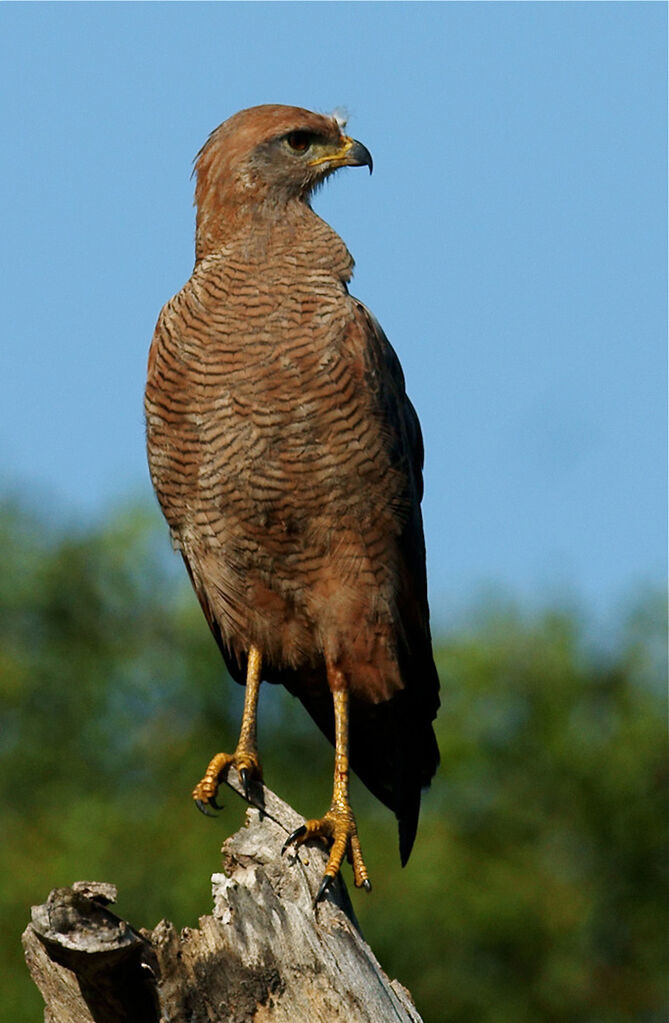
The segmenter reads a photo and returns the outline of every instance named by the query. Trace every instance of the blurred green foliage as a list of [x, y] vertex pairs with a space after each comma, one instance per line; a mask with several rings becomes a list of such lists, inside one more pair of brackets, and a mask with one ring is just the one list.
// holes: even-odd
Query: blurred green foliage
[[[658, 1023], [666, 1018], [667, 835], [663, 601], [651, 598], [630, 615], [611, 651], [590, 650], [574, 613], [545, 613], [531, 621], [510, 607], [490, 608], [436, 646], [444, 697], [438, 727], [443, 764], [425, 803], [417, 843], [407, 870], [399, 869], [394, 820], [356, 783], [352, 794], [375, 893], [353, 895], [363, 930], [386, 970], [410, 988], [426, 1023]], [[138, 926], [153, 926], [163, 916], [188, 926], [210, 910], [209, 875], [220, 868], [219, 845], [243, 821], [244, 805], [231, 793], [217, 822], [196, 815], [188, 793], [214, 751], [234, 748], [243, 692], [229, 681], [177, 559], [166, 556], [165, 532], [152, 513], [133, 509], [90, 531], [49, 527], [44, 519], [11, 502], [0, 509], [4, 570], [0, 576], [0, 794], [4, 824], [0, 855], [2, 1018], [18, 1023], [41, 1019], [41, 1002], [23, 964], [19, 940], [32, 904], [44, 901], [50, 889], [83, 878], [118, 883], [120, 912]], [[307, 816], [322, 812], [329, 799], [333, 754], [300, 706], [278, 687], [265, 686], [261, 698], [260, 740], [267, 782]]]

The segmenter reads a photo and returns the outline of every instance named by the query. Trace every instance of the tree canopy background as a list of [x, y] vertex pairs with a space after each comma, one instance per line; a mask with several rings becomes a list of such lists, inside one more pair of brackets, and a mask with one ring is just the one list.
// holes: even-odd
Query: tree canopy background
[[[449, 635], [434, 638], [444, 695], [437, 727], [443, 763], [424, 805], [417, 843], [408, 868], [399, 868], [394, 818], [357, 784], [352, 794], [375, 893], [352, 896], [363, 930], [387, 972], [409, 986], [426, 1023], [658, 1023], [666, 1018], [667, 859], [664, 600], [652, 595], [634, 605], [607, 649], [591, 644], [577, 612], [559, 609], [528, 616], [502, 600], [477, 611]], [[243, 691], [229, 680], [178, 561], [167, 556], [165, 533], [153, 512], [135, 508], [88, 529], [49, 526], [45, 517], [9, 501], [0, 509], [0, 536], [5, 564], [0, 579], [0, 794], [4, 824], [0, 856], [2, 1017], [17, 1023], [41, 1019], [41, 1000], [24, 967], [19, 939], [33, 903], [44, 901], [50, 889], [84, 878], [118, 883], [118, 911], [138, 926], [153, 926], [162, 916], [192, 927], [210, 908], [209, 875], [220, 868], [219, 845], [243, 820], [245, 805], [230, 792], [217, 822], [198, 817], [188, 794], [213, 752], [235, 746]], [[305, 815], [317, 814], [330, 797], [332, 751], [300, 706], [279, 687], [264, 686], [260, 706], [260, 745], [267, 783]]]

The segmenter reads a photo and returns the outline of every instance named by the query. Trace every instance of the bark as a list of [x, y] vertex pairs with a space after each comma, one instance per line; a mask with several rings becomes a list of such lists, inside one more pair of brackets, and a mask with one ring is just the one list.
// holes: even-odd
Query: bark
[[[280, 852], [287, 835], [303, 822], [299, 815], [267, 788], [259, 784], [251, 790], [255, 806], [247, 811], [247, 824], [223, 844], [223, 872], [212, 875], [213, 914], [200, 918], [198, 929], [177, 930], [165, 919], [152, 930], [137, 930], [106, 907], [117, 897], [114, 885], [86, 882], [52, 891], [45, 905], [33, 908], [31, 921], [23, 935], [26, 962], [45, 1002], [45, 1023], [256, 1023], [422, 1023], [407, 990], [386, 976], [359, 931], [346, 889], [340, 877], [317, 907], [313, 901], [326, 863], [325, 851], [316, 845]], [[228, 784], [241, 794], [238, 780], [232, 773]]]

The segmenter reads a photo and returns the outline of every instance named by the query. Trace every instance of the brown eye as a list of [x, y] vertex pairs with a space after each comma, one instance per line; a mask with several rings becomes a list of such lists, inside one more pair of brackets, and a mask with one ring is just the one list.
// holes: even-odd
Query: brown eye
[[286, 140], [291, 149], [296, 152], [303, 153], [307, 151], [311, 145], [312, 139], [311, 135], [307, 132], [303, 131], [293, 131], [287, 135]]

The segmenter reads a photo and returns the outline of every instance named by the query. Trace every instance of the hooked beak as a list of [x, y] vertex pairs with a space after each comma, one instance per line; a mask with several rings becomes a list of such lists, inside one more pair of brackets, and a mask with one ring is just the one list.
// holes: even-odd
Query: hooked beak
[[358, 141], [346, 136], [342, 136], [341, 143], [337, 148], [310, 161], [309, 165], [314, 166], [326, 164], [333, 168], [344, 166], [368, 166], [371, 175], [373, 168], [373, 162], [371, 154], [365, 146]]

